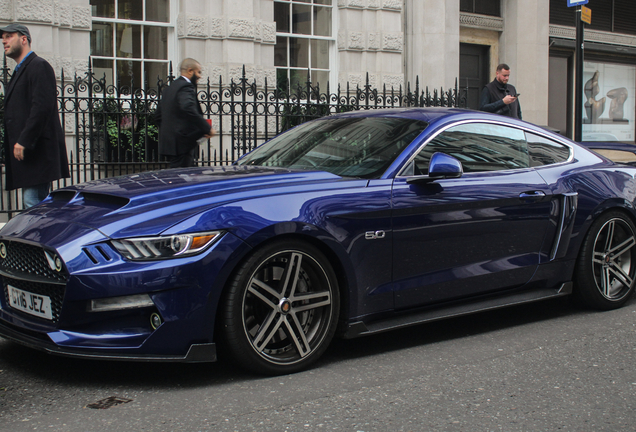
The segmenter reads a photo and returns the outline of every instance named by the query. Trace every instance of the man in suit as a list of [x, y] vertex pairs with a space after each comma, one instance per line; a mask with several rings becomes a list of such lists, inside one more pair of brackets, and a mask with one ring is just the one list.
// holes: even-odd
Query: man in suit
[[490, 112], [515, 118], [522, 119], [522, 114], [518, 98], [519, 94], [516, 90], [515, 87], [508, 83], [510, 75], [510, 68], [507, 64], [503, 63], [497, 66], [495, 79], [484, 87], [480, 99], [480, 110]]
[[201, 65], [195, 59], [185, 58], [180, 65], [180, 77], [173, 81], [163, 93], [155, 114], [156, 121], [159, 126], [159, 150], [160, 154], [167, 157], [170, 163], [170, 168], [194, 166], [194, 156], [198, 149], [198, 140], [203, 137], [210, 138], [216, 133], [203, 116], [196, 94], [196, 85], [201, 76]]
[[31, 49], [31, 36], [27, 27], [14, 22], [0, 29], [0, 34], [6, 56], [15, 60], [17, 64], [4, 95], [4, 115], [5, 135], [4, 150], [6, 170], [6, 190], [22, 188], [24, 208], [30, 207], [38, 203], [48, 195], [53, 180], [69, 177], [69, 170], [65, 139], [58, 113], [56, 80], [54, 70], [47, 61], [37, 56]]

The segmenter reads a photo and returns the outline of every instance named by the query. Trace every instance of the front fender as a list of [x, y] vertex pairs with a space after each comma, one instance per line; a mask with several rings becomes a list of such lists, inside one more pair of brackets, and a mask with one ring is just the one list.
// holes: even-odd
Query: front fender
[[[351, 294], [351, 316], [361, 316], [393, 309], [393, 298], [391, 280], [392, 241], [390, 203], [391, 181], [381, 181], [369, 187], [360, 187], [358, 183], [353, 187], [336, 190], [310, 191], [261, 197], [232, 202], [203, 212], [173, 227], [163, 234], [171, 234], [188, 231], [225, 230], [244, 241], [251, 248], [257, 248], [267, 242], [283, 237], [295, 236], [299, 239], [311, 242], [323, 250], [332, 263], [346, 285], [342, 288]], [[370, 231], [387, 233], [384, 237], [370, 241], [365, 234]]]

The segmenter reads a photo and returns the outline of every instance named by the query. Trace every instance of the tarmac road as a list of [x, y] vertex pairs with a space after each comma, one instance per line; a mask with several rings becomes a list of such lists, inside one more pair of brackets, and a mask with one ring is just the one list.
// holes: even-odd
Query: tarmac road
[[[50, 356], [0, 339], [0, 431], [29, 431], [377, 431], [636, 431], [636, 298], [625, 308], [603, 313], [580, 309], [563, 300], [526, 305], [428, 324], [354, 340], [336, 340], [316, 368], [302, 373], [274, 378], [248, 375], [228, 362], [209, 364], [159, 364], [89, 361]], [[131, 400], [105, 409], [93, 409], [86, 406], [112, 396]]]

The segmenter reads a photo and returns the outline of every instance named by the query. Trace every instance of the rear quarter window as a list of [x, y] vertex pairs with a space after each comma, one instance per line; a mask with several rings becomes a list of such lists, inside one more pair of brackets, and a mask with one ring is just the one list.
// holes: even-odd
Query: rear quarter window
[[567, 146], [539, 135], [528, 132], [526, 132], [526, 137], [530, 159], [530, 166], [535, 167], [560, 163], [567, 161], [571, 154], [571, 149]]

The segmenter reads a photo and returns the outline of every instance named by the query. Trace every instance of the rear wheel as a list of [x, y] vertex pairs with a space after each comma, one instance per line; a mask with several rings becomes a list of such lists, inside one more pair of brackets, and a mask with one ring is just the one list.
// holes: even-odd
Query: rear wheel
[[339, 294], [335, 275], [324, 255], [313, 246], [295, 241], [280, 241], [256, 251], [239, 269], [231, 283], [223, 305], [222, 318], [224, 339], [235, 360], [252, 371], [269, 374], [285, 374], [302, 370], [317, 360], [327, 347], [333, 337], [336, 327], [339, 309]]
[[582, 247], [578, 261], [575, 277], [577, 286], [576, 293], [579, 299], [589, 306], [603, 310], [618, 308], [625, 304], [634, 291], [634, 284], [636, 273], [636, 229], [633, 222], [621, 212], [611, 211], [603, 215], [593, 223]]

